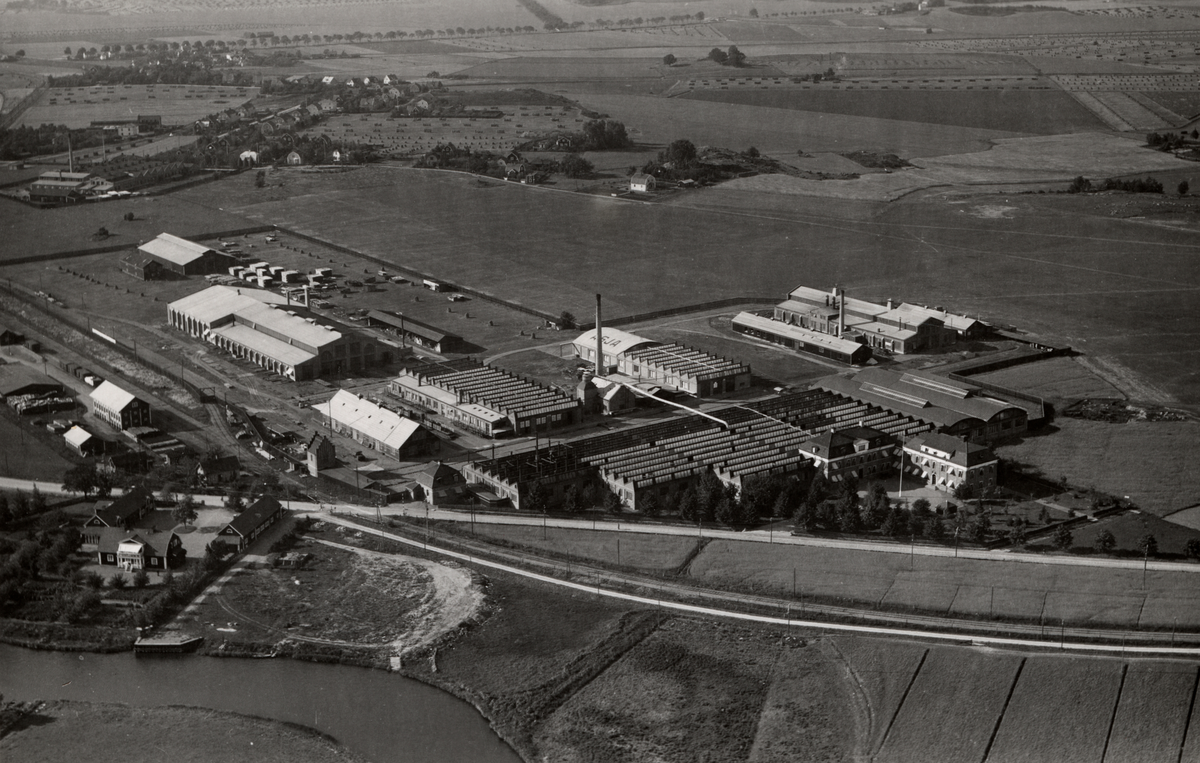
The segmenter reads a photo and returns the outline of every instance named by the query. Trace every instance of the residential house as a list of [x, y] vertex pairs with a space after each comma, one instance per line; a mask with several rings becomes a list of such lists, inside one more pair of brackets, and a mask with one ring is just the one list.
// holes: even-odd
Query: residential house
[[226, 484], [237, 480], [240, 470], [239, 459], [234, 455], [225, 455], [202, 460], [196, 467], [196, 480], [199, 484], [209, 486]]
[[653, 192], [656, 188], [656, 179], [652, 175], [644, 173], [639, 173], [630, 177], [630, 191], [636, 193], [648, 193]]
[[84, 528], [102, 527], [128, 529], [152, 511], [155, 506], [154, 495], [144, 486], [136, 486], [114, 500], [103, 500], [96, 503], [91, 517], [84, 522]]
[[159, 532], [140, 530], [132, 532], [117, 528], [102, 528], [98, 533], [96, 548], [98, 564], [119, 567], [127, 572], [140, 570], [161, 572], [181, 566], [186, 558], [186, 551], [178, 535], [171, 531]]
[[430, 463], [414, 477], [421, 489], [422, 499], [434, 506], [457, 502], [466, 492], [466, 481], [461, 472], [439, 461], [435, 461]]

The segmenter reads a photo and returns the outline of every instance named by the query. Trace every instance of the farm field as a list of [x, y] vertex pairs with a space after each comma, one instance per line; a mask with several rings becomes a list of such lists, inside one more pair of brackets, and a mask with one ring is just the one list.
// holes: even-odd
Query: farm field
[[1121, 391], [1072, 358], [1061, 357], [1048, 359], [987, 373], [974, 375], [970, 378], [1004, 386], [1048, 399], [1061, 401], [1090, 398], [1125, 398]]
[[852, 90], [811, 90], [771, 88], [754, 90], [697, 90], [680, 97], [686, 99], [757, 108], [773, 108], [952, 126], [1035, 134], [1053, 134], [1104, 129], [1104, 125], [1067, 94], [1057, 90], [960, 90], [955, 91], [915, 89], [895, 90], [856, 89]]
[[[1120, 662], [1051, 656], [1029, 656], [1026, 661], [999, 725], [987, 759], [995, 763], [1035, 763], [1046, 759], [1066, 763], [1090, 763], [1102, 759], [1107, 741], [1106, 737], [1118, 697], [1124, 668]], [[1157, 724], [1158, 718], [1148, 717], [1144, 722]]]
[[[1010, 686], [1021, 669], [1023, 659], [1015, 655], [999, 655], [934, 646], [925, 658], [875, 759], [881, 763], [906, 763], [919, 760], [982, 760], [997, 719], [1003, 713]], [[935, 729], [955, 729], [953, 733], [930, 733]], [[971, 676], [969, 681], [960, 680], [962, 676]]]
[[19, 120], [19, 124], [34, 126], [44, 124], [64, 124], [73, 128], [87, 127], [94, 120], [133, 119], [140, 115], [162, 115], [164, 125], [186, 125], [209, 114], [242, 105], [256, 97], [259, 88], [191, 85], [119, 85], [84, 87], [52, 88], [46, 91], [36, 104], [27, 109]]
[[852, 602], [901, 611], [1009, 619], [1027, 622], [1070, 623], [1112, 627], [1170, 628], [1174, 624], [1200, 628], [1200, 593], [1194, 593], [1193, 573], [1150, 571], [1143, 586], [1142, 570], [1105, 570], [1102, 575], [1087, 567], [1030, 564], [920, 556], [911, 559], [905, 554], [743, 543], [712, 539], [688, 566], [688, 574], [696, 583], [776, 596], [791, 596], [795, 580], [797, 601]]
[[1053, 478], [1064, 476], [1075, 484], [1092, 487], [1114, 495], [1128, 496], [1146, 512], [1160, 516], [1196, 503], [1200, 495], [1200, 477], [1194, 467], [1200, 435], [1200, 422], [1133, 422], [1125, 424], [1112, 424], [1060, 417], [1055, 422], [1056, 431], [1045, 436], [1027, 437], [1014, 444], [1002, 445], [995, 450], [1001, 457], [1037, 466], [1044, 474]]
[[824, 114], [773, 108], [758, 108], [748, 112], [747, 107], [679, 98], [664, 99], [643, 95], [619, 95], [584, 91], [568, 95], [637, 129], [631, 133], [638, 142], [665, 144], [684, 136], [697, 145], [720, 146], [740, 150], [752, 145], [767, 153], [794, 154], [801, 149], [808, 153], [826, 151], [841, 152], [865, 149], [894, 153], [904, 157], [956, 154], [984, 150], [996, 139], [1018, 137], [1022, 134], [993, 129], [957, 128], [920, 122], [903, 122], [886, 118]]
[[867, 756], [874, 756], [878, 751], [912, 683], [914, 676], [927, 656], [928, 650], [925, 646], [901, 641], [849, 636], [841, 636], [830, 640], [845, 661], [854, 679], [858, 683], [870, 710], [870, 725], [865, 742]]
[[1115, 714], [1104, 760], [1113, 763], [1175, 763], [1179, 760], [1180, 744], [1188, 727], [1188, 712], [1197, 684], [1197, 667], [1193, 664], [1162, 662], [1129, 662]]

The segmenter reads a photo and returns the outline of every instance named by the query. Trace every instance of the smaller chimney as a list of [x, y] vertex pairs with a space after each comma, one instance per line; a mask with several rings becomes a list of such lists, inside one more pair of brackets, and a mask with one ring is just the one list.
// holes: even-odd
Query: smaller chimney
[[603, 338], [601, 316], [601, 296], [598, 292], [596, 295], [596, 315], [595, 319], [596, 343], [596, 351], [595, 372], [596, 376], [605, 376], [604, 365]]
[[840, 294], [839, 305], [839, 317], [838, 336], [840, 337], [844, 336], [845, 318], [845, 294], [843, 289]]
[[893, 310], [893, 301], [890, 297], [887, 301], [887, 308], [889, 311]]

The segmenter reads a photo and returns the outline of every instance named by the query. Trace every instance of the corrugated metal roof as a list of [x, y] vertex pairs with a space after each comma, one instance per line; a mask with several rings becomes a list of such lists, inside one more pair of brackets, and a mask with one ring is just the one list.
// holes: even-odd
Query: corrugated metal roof
[[329, 401], [311, 406], [318, 412], [379, 442], [388, 447], [398, 450], [413, 436], [420, 427], [418, 423], [377, 405], [346, 390], [339, 390]]
[[316, 355], [301, 348], [255, 330], [249, 326], [236, 323], [212, 329], [211, 333], [225, 338], [237, 344], [288, 365], [296, 366], [313, 359]]
[[186, 265], [198, 259], [212, 249], [168, 233], [162, 233], [154, 239], [138, 247], [139, 250], [181, 266]]
[[128, 406], [137, 397], [131, 393], [106, 380], [89, 395], [95, 404], [99, 404], [110, 410], [119, 412]]

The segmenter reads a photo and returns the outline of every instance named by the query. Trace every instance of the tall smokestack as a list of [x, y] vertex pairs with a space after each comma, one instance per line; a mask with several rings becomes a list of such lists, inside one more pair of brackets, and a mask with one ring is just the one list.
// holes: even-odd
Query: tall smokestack
[[838, 337], [844, 337], [845, 317], [845, 293], [844, 289], [840, 289], [839, 300], [839, 318]]
[[595, 326], [596, 334], [596, 356], [595, 371], [597, 378], [605, 375], [603, 368], [603, 342], [601, 312], [601, 295], [597, 292], [596, 297]]

